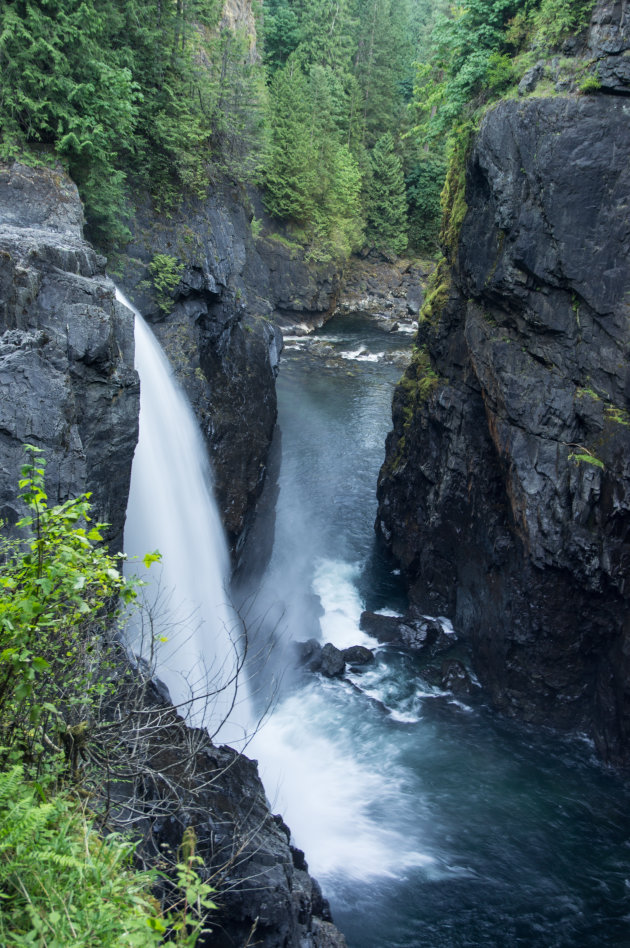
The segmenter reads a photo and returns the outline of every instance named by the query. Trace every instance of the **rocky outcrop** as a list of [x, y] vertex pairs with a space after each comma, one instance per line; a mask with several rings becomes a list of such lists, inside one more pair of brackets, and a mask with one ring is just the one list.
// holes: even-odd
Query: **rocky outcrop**
[[[378, 529], [405, 567], [414, 602], [430, 614], [448, 614], [472, 644], [476, 671], [499, 709], [531, 721], [587, 731], [606, 760], [626, 763], [630, 758], [630, 484], [630, 236], [626, 211], [630, 193], [630, 132], [624, 98], [600, 95], [503, 102], [485, 117], [467, 165], [465, 197], [468, 208], [451, 268], [442, 265], [419, 329], [415, 359], [394, 398], [394, 424], [379, 482]], [[601, 3], [594, 21], [599, 32], [606, 11], [623, 25], [626, 4]]]
[[457, 635], [451, 627], [441, 621], [422, 615], [418, 610], [412, 607], [404, 616], [392, 616], [369, 612], [362, 612], [360, 619], [360, 628], [383, 644], [409, 649], [417, 653], [422, 653], [424, 658], [433, 658], [438, 655], [450, 651], [458, 641]]
[[24, 460], [23, 443], [31, 443], [42, 449], [47, 462], [46, 486], [51, 502], [59, 502], [90, 489], [95, 517], [111, 524], [108, 538], [115, 550], [121, 549], [132, 459], [137, 439], [139, 384], [133, 365], [133, 325], [131, 313], [115, 301], [114, 286], [104, 273], [105, 262], [82, 237], [83, 211], [75, 185], [61, 172], [47, 168], [32, 169], [16, 163], [0, 165], [0, 437], [0, 517], [11, 524], [21, 515], [15, 500], [18, 473]]
[[[290, 831], [279, 816], [272, 816], [255, 763], [231, 748], [214, 746], [205, 730], [188, 728], [154, 686], [144, 687], [142, 702], [138, 705], [138, 680], [132, 677], [127, 715], [133, 717], [140, 707], [140, 741], [144, 743], [139, 756], [137, 731], [130, 730], [129, 760], [135, 763], [136, 776], [113, 790], [116, 803], [112, 811], [112, 827], [124, 828], [133, 799], [134, 833], [142, 838], [136, 857], [147, 867], [176, 863], [186, 828], [194, 829], [197, 855], [201, 858], [200, 875], [215, 888], [213, 899], [218, 908], [207, 917], [211, 932], [197, 943], [218, 948], [240, 948], [249, 943], [265, 948], [345, 948], [345, 939], [332, 923], [329, 908], [316, 881], [310, 876], [303, 853], [291, 845]], [[168, 906], [170, 892], [167, 878], [159, 895]]]
[[404, 259], [386, 260], [373, 252], [366, 257], [354, 257], [349, 260], [344, 269], [342, 283], [336, 300], [335, 313], [343, 314], [357, 312], [370, 313], [392, 321], [406, 321], [417, 318], [421, 307], [426, 279], [432, 268], [432, 264]]
[[591, 67], [592, 73], [598, 80], [604, 91], [619, 95], [630, 96], [630, 6], [626, 0], [600, 0], [594, 11], [588, 38], [588, 49], [593, 62]]
[[[276, 417], [275, 373], [283, 339], [278, 326], [293, 328], [298, 323], [305, 331], [322, 324], [330, 313], [338, 278], [333, 267], [314, 269], [305, 263], [296, 249], [281, 240], [252, 235], [253, 204], [246, 192], [224, 181], [215, 187], [205, 200], [188, 199], [166, 219], [157, 214], [149, 203], [139, 204], [133, 226], [134, 238], [115, 265], [120, 282], [155, 331], [191, 401], [207, 443], [215, 475], [215, 491], [235, 562], [238, 558], [267, 472], [267, 458]], [[175, 276], [171, 289], [157, 294], [150, 265], [161, 258], [169, 263]]]

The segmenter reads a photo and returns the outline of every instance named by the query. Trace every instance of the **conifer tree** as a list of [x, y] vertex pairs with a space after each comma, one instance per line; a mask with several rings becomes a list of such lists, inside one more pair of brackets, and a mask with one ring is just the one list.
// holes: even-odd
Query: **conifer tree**
[[265, 61], [271, 76], [279, 68], [283, 66], [292, 52], [297, 48], [301, 35], [298, 15], [293, 5], [287, 0], [265, 0], [263, 22]]
[[271, 85], [270, 127], [272, 139], [265, 175], [266, 196], [265, 201], [268, 211], [275, 216], [300, 222], [307, 221], [313, 212], [314, 169], [315, 157], [310, 125], [309, 90], [308, 81], [294, 54], [283, 68], [277, 71]]
[[407, 207], [405, 193], [405, 185], [401, 159], [395, 152], [393, 136], [387, 133], [378, 139], [372, 152], [371, 161], [372, 175], [368, 191], [367, 208], [367, 237], [378, 250], [402, 253], [407, 246]]
[[404, 80], [415, 56], [409, 27], [410, 15], [407, 0], [356, 0], [359, 28], [357, 43], [358, 48], [354, 63], [354, 73], [360, 92], [360, 118], [362, 142], [369, 148], [373, 147], [377, 139], [387, 131], [396, 134], [401, 125], [404, 100]]

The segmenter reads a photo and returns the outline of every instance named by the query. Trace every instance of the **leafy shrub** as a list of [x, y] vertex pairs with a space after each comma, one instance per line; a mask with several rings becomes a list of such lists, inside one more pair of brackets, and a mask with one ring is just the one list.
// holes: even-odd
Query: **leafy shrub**
[[43, 762], [59, 739], [58, 735], [87, 717], [92, 700], [106, 687], [99, 673], [99, 644], [103, 639], [102, 634], [118, 612], [120, 600], [129, 602], [135, 595], [134, 585], [124, 579], [115, 560], [101, 545], [103, 524], [91, 524], [89, 494], [49, 508], [44, 486], [44, 460], [36, 447], [26, 445], [30, 460], [22, 467], [19, 485], [27, 513], [16, 526], [28, 534], [27, 540], [0, 539], [0, 708], [0, 753], [6, 759], [25, 762], [34, 773], [41, 775]]
[[[7, 948], [29, 945], [41, 948], [91, 948], [95, 945], [122, 945], [139, 948], [161, 944], [163, 936], [183, 948], [193, 948], [204, 927], [213, 889], [198, 876], [194, 829], [188, 829], [170, 879], [175, 891], [166, 916], [150, 893], [158, 878], [157, 872], [136, 872], [131, 865], [135, 846], [120, 835], [97, 833], [95, 815], [88, 817], [84, 809], [87, 799], [105, 826], [109, 818], [109, 782], [121, 781], [122, 770], [111, 767], [116, 759], [133, 757], [115, 693], [128, 670], [113, 639], [112, 627], [122, 606], [135, 598], [135, 584], [124, 579], [116, 561], [102, 546], [102, 524], [91, 525], [89, 494], [49, 508], [44, 482], [45, 462], [37, 448], [26, 445], [29, 461], [21, 468], [20, 497], [27, 511], [16, 527], [28, 533], [26, 538], [5, 537], [0, 542], [0, 763], [0, 943]], [[79, 756], [98, 727], [109, 737], [91, 757], [91, 780], [81, 770]], [[147, 566], [160, 557], [153, 552], [143, 558]], [[113, 721], [99, 719], [116, 705]], [[150, 728], [160, 728], [159, 715]]]
[[538, 40], [548, 46], [556, 46], [571, 33], [579, 30], [585, 27], [595, 4], [594, 0], [542, 0], [539, 9], [533, 13], [532, 17]]
[[592, 94], [601, 91], [601, 81], [595, 76], [588, 76], [579, 84], [579, 92], [582, 94]]

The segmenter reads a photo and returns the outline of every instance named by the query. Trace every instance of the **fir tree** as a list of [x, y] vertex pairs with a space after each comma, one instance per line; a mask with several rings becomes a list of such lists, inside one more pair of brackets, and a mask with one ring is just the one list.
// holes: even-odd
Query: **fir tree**
[[407, 209], [405, 193], [405, 185], [401, 160], [395, 151], [392, 133], [387, 133], [378, 139], [372, 152], [371, 161], [372, 175], [368, 192], [367, 215], [367, 237], [378, 250], [402, 253], [407, 246]]

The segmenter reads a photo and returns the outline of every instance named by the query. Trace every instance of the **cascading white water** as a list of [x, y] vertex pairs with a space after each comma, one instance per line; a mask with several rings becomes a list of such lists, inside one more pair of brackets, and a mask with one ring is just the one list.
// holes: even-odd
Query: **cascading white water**
[[[237, 744], [245, 735], [238, 718], [248, 725], [246, 685], [236, 673], [242, 657], [241, 625], [228, 600], [229, 559], [224, 534], [212, 490], [212, 476], [198, 426], [188, 402], [173, 377], [171, 367], [149, 327], [129, 301], [117, 289], [116, 298], [135, 314], [135, 363], [141, 383], [139, 440], [134, 457], [124, 539], [128, 572], [138, 574], [147, 584], [142, 592], [151, 612], [141, 611], [130, 646], [147, 658], [154, 655], [157, 675], [167, 685], [172, 699], [191, 723], [202, 724], [222, 742]], [[146, 552], [158, 549], [163, 559], [146, 571], [141, 560]]]

